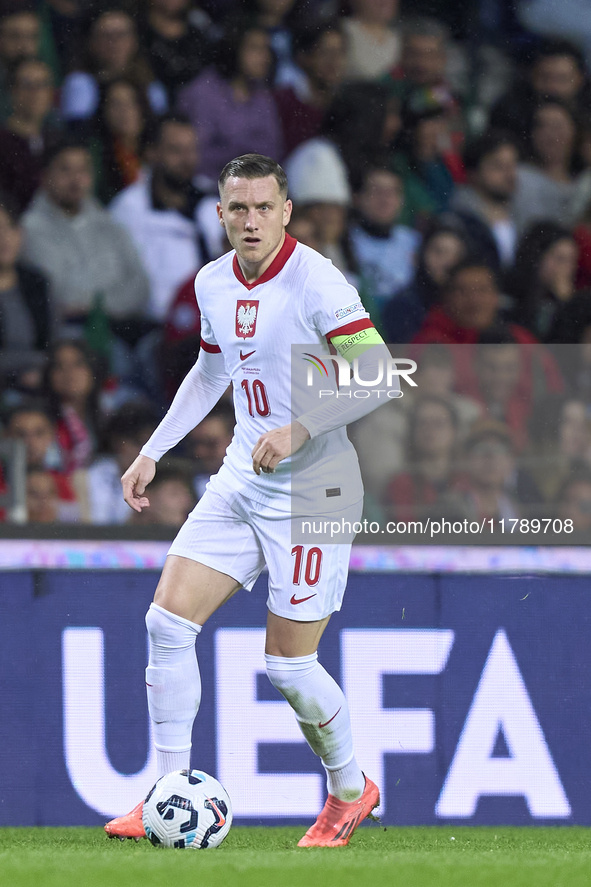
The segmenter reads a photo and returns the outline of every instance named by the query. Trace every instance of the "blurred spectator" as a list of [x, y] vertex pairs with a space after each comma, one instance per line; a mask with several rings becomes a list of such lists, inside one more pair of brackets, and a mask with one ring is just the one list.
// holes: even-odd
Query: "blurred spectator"
[[99, 402], [101, 383], [96, 364], [84, 343], [77, 340], [62, 340], [55, 343], [50, 350], [45, 376], [46, 397], [56, 421], [56, 431], [57, 439], [65, 460], [65, 468], [69, 471], [88, 467], [96, 451], [98, 442]]
[[107, 454], [100, 457], [92, 463], [86, 472], [86, 499], [88, 503], [87, 519], [94, 524], [121, 524], [127, 522], [133, 513], [123, 498], [120, 478], [137, 456], [141, 448], [153, 431], [158, 423], [154, 410], [148, 404], [127, 404], [109, 418], [103, 433]]
[[[564, 304], [560, 306], [556, 319], [552, 340], [563, 345], [584, 344], [591, 342], [591, 295], [588, 289], [583, 291], [577, 292]], [[586, 348], [583, 347], [572, 352], [567, 348], [567, 353], [576, 357], [585, 356], [579, 370], [578, 384], [582, 386], [581, 390], [590, 390], [589, 399], [591, 403], [591, 374], [587, 383], [587, 374], [591, 372], [591, 357]], [[560, 353], [560, 358], [564, 358], [564, 354]]]
[[320, 251], [320, 242], [317, 228], [310, 213], [310, 209], [305, 207], [302, 208], [294, 206], [287, 229], [288, 233], [297, 240], [310, 248]]
[[108, 204], [122, 189], [135, 182], [140, 175], [147, 136], [152, 120], [152, 114], [145, 92], [130, 80], [119, 78], [106, 85], [102, 93], [98, 111], [96, 115], [90, 144], [95, 173], [95, 193], [103, 204]]
[[580, 534], [579, 538], [587, 541], [591, 527], [591, 474], [589, 470], [579, 468], [578, 470], [574, 470], [564, 483], [557, 497], [556, 510], [556, 516], [564, 521], [572, 520], [575, 533]]
[[507, 278], [507, 289], [516, 302], [512, 315], [516, 322], [530, 330], [540, 341], [549, 342], [564, 341], [561, 331], [565, 308], [575, 295], [575, 282], [578, 253], [578, 247], [572, 235], [567, 229], [548, 221], [536, 224], [527, 230], [519, 244], [515, 264]]
[[342, 33], [334, 23], [328, 23], [323, 26], [305, 29], [295, 35], [295, 56], [302, 71], [301, 82], [296, 86], [288, 86], [277, 90], [275, 94], [282, 130], [284, 152], [287, 156], [301, 143], [319, 134], [325, 113], [344, 78], [345, 60], [345, 41]]
[[51, 122], [51, 112], [53, 107], [54, 91], [51, 71], [44, 62], [34, 59], [27, 59], [18, 63], [13, 69], [10, 80], [10, 91], [13, 110], [0, 130], [0, 192], [10, 197], [20, 213], [26, 208], [40, 183], [44, 151], [59, 140], [59, 131]]
[[344, 85], [336, 94], [327, 111], [318, 137], [300, 144], [285, 162], [284, 166], [290, 182], [290, 192], [294, 191], [294, 183], [300, 193], [306, 193], [306, 178], [318, 171], [318, 182], [326, 176], [330, 177], [332, 184], [326, 186], [327, 192], [330, 188], [338, 190], [340, 203], [344, 194], [350, 199], [350, 191], [347, 175], [355, 188], [359, 187], [364, 171], [368, 166], [388, 159], [401, 126], [398, 100], [389, 96], [387, 88], [380, 84], [366, 83]]
[[37, 468], [32, 468], [27, 471], [26, 488], [26, 497], [27, 519], [29, 523], [54, 523], [60, 521], [60, 502], [55, 477], [51, 472]]
[[409, 284], [398, 292], [396, 296], [384, 305], [382, 311], [382, 320], [387, 343], [407, 343], [411, 341], [420, 328], [428, 311], [441, 301], [443, 289], [447, 282], [450, 270], [466, 257], [468, 248], [463, 226], [455, 224], [452, 216], [448, 219], [442, 216], [441, 220], [436, 220], [427, 228], [417, 255], [416, 268], [413, 278]]
[[0, 8], [0, 121], [4, 120], [9, 114], [12, 108], [8, 82], [10, 73], [17, 63], [25, 59], [32, 59], [38, 56], [40, 45], [40, 38], [41, 26], [39, 16], [33, 6], [13, 4], [9, 4]]
[[405, 388], [403, 397], [386, 403], [350, 428], [350, 436], [358, 452], [365, 490], [376, 500], [383, 500], [384, 479], [402, 471], [406, 460], [409, 419], [414, 410], [415, 402], [431, 398], [448, 403], [457, 419], [458, 439], [463, 439], [472, 423], [482, 415], [482, 407], [474, 399], [459, 394], [454, 390], [458, 382], [452, 350], [448, 346], [430, 345], [422, 350], [414, 378], [417, 388]]
[[364, 293], [369, 293], [372, 303], [377, 310], [377, 315], [373, 317], [375, 325], [382, 326], [382, 310], [388, 300], [395, 296], [413, 277], [416, 255], [421, 239], [419, 233], [398, 223], [404, 200], [403, 186], [400, 177], [388, 169], [369, 166], [363, 177], [361, 187], [355, 196], [356, 220], [349, 235], [364, 283]]
[[392, 520], [413, 520], [424, 516], [428, 510], [441, 503], [454, 481], [456, 466], [458, 435], [458, 420], [452, 406], [447, 400], [433, 396], [421, 396], [413, 405], [409, 418], [407, 442], [407, 470], [396, 475], [388, 482], [385, 503], [388, 518]]
[[531, 414], [529, 424], [531, 447], [527, 455], [527, 466], [547, 501], [555, 500], [565, 480], [573, 471], [584, 467], [590, 453], [591, 443], [591, 428], [585, 402], [576, 398], [555, 394], [549, 394], [539, 400]]
[[351, 282], [358, 283], [357, 276], [358, 267], [352, 249], [347, 227], [348, 213], [351, 200], [351, 193], [346, 168], [336, 146], [326, 138], [317, 138], [301, 144], [286, 162], [285, 167], [289, 182], [289, 193], [296, 209], [304, 209], [315, 230], [318, 251], [328, 258]]
[[452, 100], [451, 91], [447, 83], [447, 69], [449, 42], [449, 31], [443, 23], [432, 17], [423, 16], [406, 19], [401, 27], [402, 44], [400, 65], [394, 67], [384, 81], [397, 96], [404, 97], [417, 88], [434, 88], [448, 101]]
[[167, 465], [160, 467], [154, 479], [150, 484], [146, 494], [151, 505], [143, 509], [141, 513], [133, 512], [130, 522], [139, 526], [154, 525], [180, 528], [195, 505], [195, 500], [190, 481], [185, 471]]
[[573, 235], [578, 247], [578, 260], [576, 282], [576, 289], [591, 289], [591, 172], [591, 166], [582, 174], [581, 178], [586, 180], [582, 188], [585, 192], [585, 200], [576, 216]]
[[197, 139], [190, 123], [184, 116], [171, 116], [160, 119], [153, 137], [154, 141], [150, 149], [151, 163], [146, 175], [119, 193], [110, 206], [113, 218], [127, 229], [142, 258], [150, 280], [150, 295], [146, 310], [148, 317], [160, 323], [165, 318], [179, 287], [204, 264], [222, 253], [223, 231], [219, 224], [215, 198], [206, 196], [193, 182], [198, 163]]
[[451, 207], [464, 223], [469, 234], [472, 250], [497, 269], [511, 265], [515, 257], [517, 242], [514, 201], [517, 184], [517, 172], [519, 156], [515, 142], [511, 136], [499, 131], [490, 131], [468, 144], [463, 153], [463, 161], [466, 172], [467, 184], [458, 186], [451, 202]]
[[10, 412], [7, 419], [5, 434], [8, 439], [20, 440], [24, 442], [26, 450], [27, 467], [30, 471], [34, 470], [50, 474], [53, 478], [60, 506], [65, 516], [78, 514], [77, 499], [71, 476], [65, 469], [64, 455], [58, 443], [55, 422], [45, 401], [31, 400], [25, 401]]
[[528, 441], [527, 434], [527, 420], [534, 405], [523, 396], [523, 388], [520, 384], [524, 370], [520, 348], [516, 343], [508, 342], [503, 344], [480, 345], [476, 350], [474, 365], [476, 380], [475, 396], [481, 404], [487, 417], [503, 423], [511, 433], [514, 446], [520, 451], [524, 449]]
[[528, 135], [531, 130], [534, 112], [543, 99], [556, 99], [566, 104], [577, 114], [591, 110], [591, 92], [581, 52], [568, 41], [551, 39], [535, 45], [523, 79], [512, 84], [510, 90], [497, 102], [492, 111], [490, 121], [492, 127], [511, 132], [522, 149], [528, 150]]
[[40, 54], [51, 66], [57, 83], [61, 83], [65, 72], [69, 71], [73, 60], [78, 53], [84, 24], [84, 18], [87, 8], [87, 0], [43, 0], [38, 4], [41, 21], [41, 49]]
[[409, 94], [402, 108], [403, 129], [397, 144], [397, 149], [392, 161], [392, 168], [403, 178], [405, 198], [405, 210], [402, 220], [405, 224], [419, 225], [422, 219], [447, 210], [453, 195], [454, 187], [454, 173], [460, 181], [463, 177], [461, 158], [452, 148], [448, 98], [431, 89], [419, 89]]
[[464, 517], [469, 520], [514, 519], [521, 516], [520, 506], [515, 496], [507, 492], [516, 467], [513, 447], [510, 434], [504, 423], [486, 419], [476, 423], [464, 444], [464, 455], [462, 463], [465, 469], [465, 476], [456, 485], [458, 500]]
[[148, 281], [133, 243], [121, 226], [116, 223], [91, 195], [93, 185], [91, 155], [82, 143], [64, 141], [50, 150], [45, 160], [41, 187], [23, 218], [25, 234], [23, 257], [40, 268], [49, 278], [54, 308], [63, 321], [82, 323], [100, 297], [103, 308], [109, 318], [131, 320], [144, 311], [148, 300]]
[[141, 45], [145, 51], [157, 81], [166, 88], [169, 105], [172, 107], [179, 89], [198, 75], [211, 60], [212, 48], [208, 32], [211, 27], [209, 17], [201, 10], [192, 8], [192, 0], [148, 0], [144, 23], [141, 29]]
[[[293, 86], [297, 88], [303, 84], [302, 72], [294, 61], [295, 47], [294, 35], [303, 28], [312, 27], [322, 28], [324, 9], [316, 4], [311, 4], [306, 0], [242, 0], [240, 7], [251, 23], [267, 32], [276, 62], [274, 77], [275, 87]], [[311, 16], [314, 20], [314, 25], [311, 25]], [[327, 12], [331, 13], [329, 3]]]
[[398, 63], [401, 50], [401, 41], [399, 31], [394, 27], [399, 11], [399, 0], [351, 0], [352, 15], [343, 19], [343, 29], [347, 39], [347, 58], [346, 73], [347, 79], [352, 81], [365, 80], [373, 80], [385, 74]]
[[64, 466], [62, 454], [56, 436], [55, 422], [45, 401], [32, 399], [23, 402], [11, 410], [6, 421], [5, 433], [8, 438], [23, 441], [26, 448], [27, 466], [62, 472]]
[[518, 229], [522, 231], [533, 222], [550, 220], [560, 224], [569, 224], [573, 214], [573, 205], [578, 187], [577, 173], [581, 170], [580, 159], [577, 152], [577, 123], [568, 106], [556, 99], [542, 101], [534, 111], [529, 139], [530, 150], [528, 162], [520, 164], [518, 171], [518, 183], [515, 195], [515, 219]]
[[82, 51], [76, 68], [64, 78], [61, 93], [61, 110], [66, 121], [77, 122], [87, 120], [97, 111], [100, 98], [100, 88], [113, 79], [124, 77], [131, 80], [147, 91], [152, 109], [156, 114], [167, 111], [167, 97], [163, 86], [155, 80], [147, 61], [139, 52], [137, 31], [133, 18], [122, 9], [103, 9], [99, 8], [96, 15], [91, 15], [87, 24], [87, 33], [82, 39]]
[[550, 0], [518, 0], [516, 8], [519, 19], [525, 26], [529, 30], [536, 34], [564, 37], [571, 39], [584, 50], [588, 63], [591, 62], [591, 29], [588, 22], [589, 6], [588, 0], [564, 0], [558, 5]]
[[164, 322], [161, 345], [158, 356], [162, 387], [164, 391], [167, 403], [171, 402], [180, 384], [197, 359], [201, 338], [201, 317], [195, 294], [195, 276], [193, 273], [177, 290]]
[[197, 460], [196, 470], [193, 480], [194, 489], [198, 500], [202, 497], [211, 476], [219, 471], [234, 434], [235, 419], [233, 407], [230, 403], [221, 402], [214, 409], [200, 424], [190, 432], [186, 439], [185, 446], [187, 453]]
[[[466, 259], [453, 269], [443, 292], [441, 305], [436, 305], [431, 308], [413, 342], [418, 343], [436, 342], [446, 344], [461, 344], [476, 343], [484, 331], [494, 331], [502, 320], [501, 311], [501, 295], [495, 273], [492, 269], [478, 259]], [[507, 329], [508, 335], [518, 343], [533, 343], [537, 341], [529, 331], [511, 322]]]
[[201, 151], [200, 173], [210, 181], [213, 190], [223, 166], [234, 157], [250, 152], [277, 157], [283, 157], [281, 130], [277, 107], [268, 85], [272, 78], [273, 59], [268, 33], [259, 27], [247, 27], [243, 22], [231, 25], [225, 38], [217, 48], [215, 65], [207, 69], [180, 91], [177, 104], [179, 109], [186, 114], [197, 131]]
[[24, 263], [19, 259], [22, 242], [22, 232], [16, 212], [4, 201], [0, 200], [0, 372], [4, 378], [34, 366], [41, 367], [45, 359], [44, 350], [48, 347], [51, 336], [52, 321], [47, 279], [35, 269]]

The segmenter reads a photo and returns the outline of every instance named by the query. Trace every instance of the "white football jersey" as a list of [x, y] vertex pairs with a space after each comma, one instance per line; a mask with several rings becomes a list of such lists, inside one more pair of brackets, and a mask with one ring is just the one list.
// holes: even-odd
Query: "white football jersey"
[[[222, 352], [227, 372], [233, 383], [236, 424], [235, 434], [222, 467], [212, 483], [217, 491], [237, 490], [254, 501], [268, 504], [280, 510], [299, 514], [332, 512], [359, 500], [363, 494], [357, 456], [343, 427], [309, 440], [291, 457], [282, 461], [273, 474], [255, 475], [252, 466], [252, 450], [261, 435], [273, 429], [289, 424], [306, 410], [291, 379], [292, 345], [305, 346], [312, 356], [328, 355], [328, 340], [334, 335], [370, 326], [371, 322], [356, 291], [328, 259], [287, 235], [282, 248], [267, 271], [253, 284], [246, 283], [234, 251], [203, 267], [196, 276], [195, 291], [202, 318], [202, 348], [210, 352]], [[297, 503], [291, 503], [292, 476], [298, 497]]]

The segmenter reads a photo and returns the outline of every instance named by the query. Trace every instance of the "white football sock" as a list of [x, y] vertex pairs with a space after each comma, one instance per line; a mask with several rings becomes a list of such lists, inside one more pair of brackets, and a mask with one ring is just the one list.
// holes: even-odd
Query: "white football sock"
[[293, 708], [301, 730], [313, 751], [320, 757], [326, 770], [328, 792], [343, 801], [352, 801], [361, 796], [365, 786], [365, 779], [354, 757], [348, 706], [342, 690], [317, 660], [317, 653], [305, 657], [287, 658], [265, 654], [268, 679], [282, 694]]
[[201, 682], [195, 647], [196, 638], [201, 630], [201, 626], [170, 612], [152, 602], [146, 616], [146, 624], [149, 636], [149, 660], [146, 672], [146, 683], [149, 712], [153, 728], [159, 777], [175, 770], [189, 768], [192, 727], [201, 699]]

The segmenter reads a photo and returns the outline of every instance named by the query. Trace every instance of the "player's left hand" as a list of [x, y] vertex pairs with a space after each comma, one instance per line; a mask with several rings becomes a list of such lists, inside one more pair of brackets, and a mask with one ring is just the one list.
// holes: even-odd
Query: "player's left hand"
[[252, 451], [253, 469], [258, 476], [262, 473], [273, 473], [278, 463], [294, 453], [310, 438], [308, 430], [296, 421], [290, 424], [265, 433], [259, 438]]

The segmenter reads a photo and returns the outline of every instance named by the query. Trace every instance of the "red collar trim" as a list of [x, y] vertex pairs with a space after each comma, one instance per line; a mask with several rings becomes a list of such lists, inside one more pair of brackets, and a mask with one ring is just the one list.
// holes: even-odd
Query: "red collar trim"
[[256, 286], [266, 282], [277, 276], [291, 256], [297, 245], [298, 241], [286, 232], [285, 238], [280, 250], [264, 273], [252, 283], [247, 282], [241, 269], [236, 253], [234, 256], [232, 265], [234, 273], [238, 281], [246, 288], [250, 291]]

